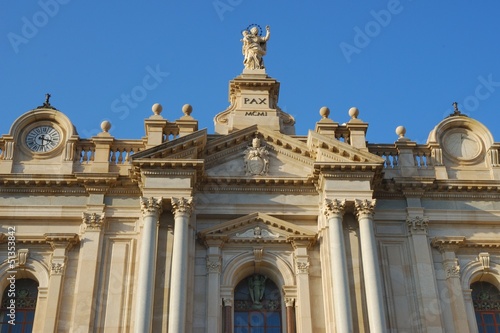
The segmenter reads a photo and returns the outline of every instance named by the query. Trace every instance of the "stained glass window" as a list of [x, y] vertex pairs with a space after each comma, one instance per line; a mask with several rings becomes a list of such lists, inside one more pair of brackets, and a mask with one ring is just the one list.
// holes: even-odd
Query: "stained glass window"
[[495, 286], [487, 282], [476, 282], [471, 285], [472, 293], [472, 297], [479, 333], [500, 333], [500, 292]]
[[35, 280], [29, 279], [17, 279], [14, 283], [7, 285], [3, 293], [0, 310], [0, 333], [28, 333], [32, 332], [36, 305], [38, 293], [38, 284]]
[[282, 331], [281, 318], [281, 299], [280, 292], [275, 283], [263, 275], [255, 274], [244, 279], [236, 286], [234, 294], [234, 325], [235, 333], [279, 333]]

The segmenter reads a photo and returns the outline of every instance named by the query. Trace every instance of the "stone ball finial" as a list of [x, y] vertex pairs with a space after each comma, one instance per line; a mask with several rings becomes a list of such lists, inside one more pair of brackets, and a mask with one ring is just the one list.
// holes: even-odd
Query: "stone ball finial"
[[106, 120], [101, 123], [101, 128], [103, 132], [108, 133], [111, 128], [111, 123], [108, 121]]
[[182, 111], [186, 116], [190, 116], [191, 114], [193, 109], [191, 105], [189, 104], [185, 104], [184, 106], [183, 104]]
[[359, 115], [359, 111], [358, 108], [354, 107], [351, 107], [348, 112], [349, 116], [353, 119], [357, 119], [358, 115]]
[[153, 104], [152, 109], [153, 113], [156, 115], [160, 115], [162, 111], [162, 105], [158, 103], [154, 103], [156, 104]]
[[330, 113], [330, 111], [328, 107], [324, 106], [320, 108], [319, 113], [322, 117], [323, 118], [328, 118], [328, 117]]
[[395, 129], [395, 133], [400, 137], [398, 138], [404, 138], [404, 137], [406, 133], [406, 128], [403, 126], [399, 126]]

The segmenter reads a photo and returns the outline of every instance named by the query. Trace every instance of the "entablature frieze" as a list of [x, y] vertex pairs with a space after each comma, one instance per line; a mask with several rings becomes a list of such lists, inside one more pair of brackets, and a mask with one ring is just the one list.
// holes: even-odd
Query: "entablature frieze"
[[212, 193], [217, 192], [287, 192], [311, 194], [318, 194], [313, 178], [293, 178], [262, 177], [206, 177], [196, 185], [199, 192], [208, 192]]
[[204, 160], [185, 160], [143, 159], [145, 160], [134, 161], [133, 166], [130, 171], [130, 177], [133, 182], [138, 183], [141, 187], [145, 182], [146, 178], [185, 178], [190, 179], [192, 184], [196, 183], [197, 179], [201, 178], [203, 172], [204, 164]]

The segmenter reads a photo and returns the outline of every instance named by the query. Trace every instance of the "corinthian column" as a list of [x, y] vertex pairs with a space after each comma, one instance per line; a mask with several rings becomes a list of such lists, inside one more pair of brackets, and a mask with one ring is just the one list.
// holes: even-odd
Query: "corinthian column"
[[153, 298], [154, 292], [154, 282], [156, 263], [156, 256], [158, 224], [160, 215], [162, 211], [162, 198], [152, 198], [141, 198], [141, 208], [143, 216], [143, 223], [140, 252], [139, 257], [139, 268], [137, 284], [135, 330], [133, 331], [147, 333], [151, 332]]
[[186, 199], [182, 197], [180, 198], [172, 198], [172, 210], [175, 222], [172, 261], [172, 269], [170, 291], [170, 301], [169, 312], [168, 333], [184, 333], [185, 331], [187, 284], [188, 248], [188, 230], [189, 220], [193, 207], [192, 198]]
[[324, 213], [327, 217], [329, 230], [330, 246], [331, 273], [333, 284], [333, 291], [334, 309], [336, 328], [336, 332], [344, 332], [348, 333], [353, 331], [350, 300], [346, 258], [342, 225], [345, 205], [345, 201], [333, 200], [325, 199], [324, 208]]
[[360, 230], [360, 237], [362, 260], [368, 315], [370, 332], [385, 332], [387, 329], [386, 323], [385, 306], [383, 300], [380, 267], [377, 248], [373, 226], [373, 218], [376, 200], [355, 200], [355, 208]]

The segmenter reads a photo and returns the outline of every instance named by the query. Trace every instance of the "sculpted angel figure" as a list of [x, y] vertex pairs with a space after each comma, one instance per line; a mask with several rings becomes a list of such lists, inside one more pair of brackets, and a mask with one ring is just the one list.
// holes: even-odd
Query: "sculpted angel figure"
[[248, 278], [248, 283], [249, 291], [252, 301], [255, 305], [259, 306], [264, 295], [265, 287], [265, 282], [268, 278], [262, 275], [255, 275], [253, 276]]
[[270, 35], [270, 27], [266, 25], [266, 36], [263, 37], [258, 35], [259, 29], [255, 26], [250, 29], [250, 31], [246, 30], [242, 31], [243, 38], [240, 40], [243, 42], [242, 51], [244, 58], [243, 62], [245, 69], [265, 69], [264, 64], [263, 57], [266, 53], [266, 44], [269, 39]]

